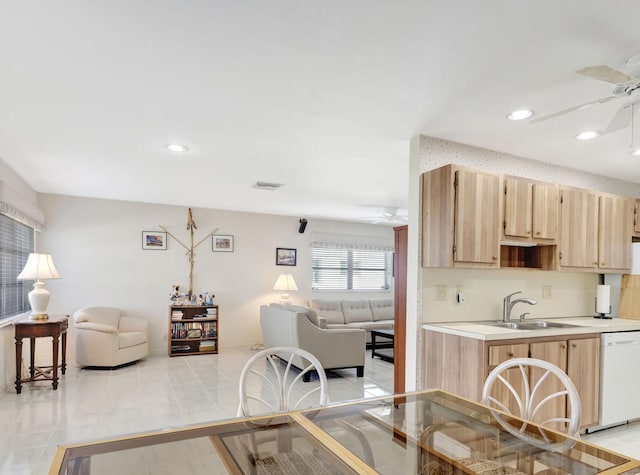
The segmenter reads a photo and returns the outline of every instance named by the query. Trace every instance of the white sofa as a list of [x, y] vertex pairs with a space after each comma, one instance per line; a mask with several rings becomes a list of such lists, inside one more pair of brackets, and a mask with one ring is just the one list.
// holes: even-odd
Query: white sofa
[[[356, 368], [358, 377], [362, 377], [364, 373], [365, 346], [365, 331], [354, 328], [345, 328], [334, 330], [325, 329], [323, 319], [319, 318], [313, 309], [301, 306], [272, 304], [260, 306], [260, 319], [264, 343], [266, 347], [293, 347], [305, 350], [316, 356], [325, 370]], [[299, 368], [308, 365], [305, 361], [300, 360], [293, 363]]]
[[75, 324], [76, 340], [76, 361], [79, 366], [115, 367], [144, 358], [148, 355], [148, 321], [139, 318], [122, 315], [118, 308], [108, 307], [85, 307], [76, 311], [73, 316]]
[[394, 329], [394, 304], [392, 298], [351, 299], [314, 299], [309, 302], [311, 308], [316, 310], [318, 316], [326, 320], [327, 329], [358, 328], [366, 331], [366, 342], [371, 343], [370, 330]]

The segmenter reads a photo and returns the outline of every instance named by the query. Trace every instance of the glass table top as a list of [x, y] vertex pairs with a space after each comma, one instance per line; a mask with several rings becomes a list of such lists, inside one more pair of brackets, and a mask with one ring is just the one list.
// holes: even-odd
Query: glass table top
[[424, 391], [397, 396], [355, 401], [306, 410], [253, 418], [237, 419], [165, 430], [61, 447], [56, 455], [50, 474], [74, 473], [83, 474], [174, 473], [187, 474], [214, 473], [252, 474], [301, 473], [306, 475], [363, 473], [453, 475], [464, 474], [496, 475], [501, 474], [577, 475], [639, 473], [640, 462], [593, 445], [491, 410], [484, 406], [441, 391]]

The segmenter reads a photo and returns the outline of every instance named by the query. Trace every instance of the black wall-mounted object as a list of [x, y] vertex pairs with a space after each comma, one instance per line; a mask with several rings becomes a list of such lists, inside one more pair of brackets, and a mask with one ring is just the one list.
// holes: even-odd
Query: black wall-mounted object
[[300, 234], [304, 233], [307, 225], [307, 219], [303, 218], [302, 217], [299, 221], [300, 225], [298, 230]]

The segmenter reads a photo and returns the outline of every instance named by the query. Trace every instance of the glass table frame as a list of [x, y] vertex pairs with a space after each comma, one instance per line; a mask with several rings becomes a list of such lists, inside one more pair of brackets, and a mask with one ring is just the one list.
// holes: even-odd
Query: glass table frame
[[[211, 451], [204, 466], [189, 471], [187, 461], [181, 473], [202, 473], [202, 469], [224, 473], [269, 473], [274, 466], [288, 467], [296, 472], [341, 474], [356, 473], [447, 473], [456, 474], [512, 473], [516, 474], [565, 473], [588, 475], [597, 473], [610, 474], [640, 473], [640, 461], [636, 460], [503, 413], [499, 414], [528, 436], [543, 440], [541, 434], [556, 445], [548, 450], [533, 445], [525, 438], [515, 438], [500, 425], [495, 417], [496, 410], [438, 389], [340, 403], [310, 409], [246, 418], [237, 418], [205, 424], [194, 425], [83, 443], [59, 446], [49, 474], [91, 474], [109, 473], [116, 461], [122, 463], [124, 453], [134, 454], [133, 460], [141, 460], [143, 451], [170, 452], [179, 444], [201, 441], [201, 445]], [[486, 470], [502, 466], [501, 472]]]

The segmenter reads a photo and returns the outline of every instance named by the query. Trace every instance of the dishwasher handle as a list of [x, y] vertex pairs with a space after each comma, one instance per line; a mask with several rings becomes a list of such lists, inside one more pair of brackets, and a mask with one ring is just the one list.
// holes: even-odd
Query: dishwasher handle
[[611, 346], [628, 345], [637, 345], [639, 341], [635, 340], [621, 340], [623, 341], [610, 342], [607, 344]]

